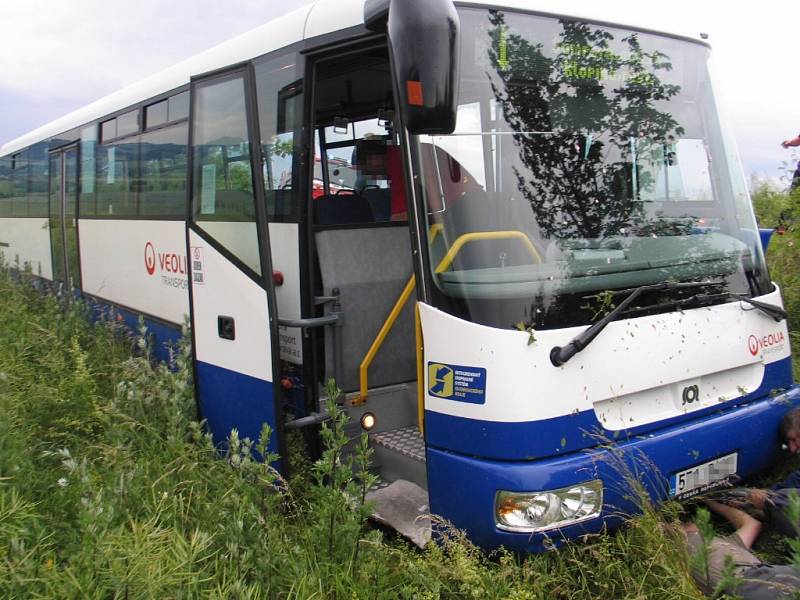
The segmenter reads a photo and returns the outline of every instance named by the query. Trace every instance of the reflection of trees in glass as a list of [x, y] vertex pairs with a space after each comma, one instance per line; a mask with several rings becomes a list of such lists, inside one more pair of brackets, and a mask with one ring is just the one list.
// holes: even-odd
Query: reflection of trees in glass
[[203, 165], [215, 164], [215, 186], [216, 190], [233, 191], [252, 193], [252, 177], [249, 156], [249, 149], [242, 150], [242, 146], [211, 146], [206, 149], [206, 154], [201, 161]]
[[[661, 147], [672, 142], [684, 132], [670, 113], [657, 110], [656, 103], [668, 100], [680, 92], [680, 86], [663, 83], [657, 72], [671, 70], [669, 57], [658, 51], [648, 52], [642, 49], [637, 33], [630, 33], [621, 39], [625, 50], [619, 53], [612, 50], [613, 35], [607, 30], [584, 23], [561, 20], [562, 29], [552, 57], [545, 53], [543, 44], [530, 42], [517, 34], [509, 33], [502, 13], [490, 13], [493, 41], [489, 53], [500, 79], [492, 81], [492, 90], [504, 118], [512, 130], [520, 161], [528, 171], [514, 167], [518, 188], [531, 205], [543, 234], [558, 238], [595, 238], [618, 234], [622, 228], [642, 219], [632, 189], [646, 189], [654, 183], [648, 171], [635, 167], [637, 153], [656, 144]], [[619, 84], [610, 91], [602, 80], [617, 80]]]

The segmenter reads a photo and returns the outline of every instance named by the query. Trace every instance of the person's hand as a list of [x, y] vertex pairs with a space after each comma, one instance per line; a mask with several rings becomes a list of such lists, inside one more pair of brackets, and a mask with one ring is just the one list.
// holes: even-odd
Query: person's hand
[[781, 142], [781, 146], [784, 148], [788, 148], [789, 146], [789, 140], [785, 140]]
[[751, 505], [755, 508], [759, 510], [764, 510], [766, 504], [768, 500], [768, 494], [767, 490], [755, 488], [749, 490], [748, 495], [748, 500]]

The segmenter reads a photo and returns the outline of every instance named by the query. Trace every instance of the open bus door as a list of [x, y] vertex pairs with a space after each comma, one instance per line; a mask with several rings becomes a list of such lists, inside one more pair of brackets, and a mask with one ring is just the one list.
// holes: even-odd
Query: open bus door
[[187, 227], [187, 254], [191, 273], [190, 298], [196, 392], [200, 414], [218, 445], [224, 445], [233, 429], [237, 430], [240, 439], [248, 437], [256, 444], [265, 423], [273, 431], [268, 450], [278, 453], [281, 430], [281, 422], [276, 382], [278, 333], [268, 231], [264, 211], [262, 171], [252, 166], [261, 164], [252, 70], [249, 65], [193, 79], [190, 136], [190, 211]]
[[78, 183], [78, 149], [75, 145], [52, 152], [49, 157], [49, 223], [52, 259], [53, 281], [63, 286], [68, 296], [81, 286], [80, 266], [78, 248], [76, 214]]

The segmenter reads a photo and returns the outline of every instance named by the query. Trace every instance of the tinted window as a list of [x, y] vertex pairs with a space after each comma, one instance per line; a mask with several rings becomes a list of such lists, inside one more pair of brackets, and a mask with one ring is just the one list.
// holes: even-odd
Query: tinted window
[[28, 190], [28, 164], [27, 151], [14, 156], [13, 162], [14, 164], [13, 178], [14, 182], [14, 192], [11, 201], [11, 212], [12, 216], [28, 216], [28, 200], [27, 196]]
[[195, 114], [193, 125], [193, 214], [198, 224], [244, 263], [257, 272], [261, 273], [257, 232], [255, 224], [255, 204], [245, 104], [244, 80], [239, 76], [216, 81], [198, 86], [193, 99]]
[[300, 161], [299, 144], [294, 143], [300, 138], [296, 133], [301, 125], [302, 109], [302, 83], [296, 64], [298, 55], [293, 54], [263, 62], [256, 67], [256, 78], [261, 142], [264, 159], [264, 182], [268, 217], [272, 220], [294, 220], [299, 217], [301, 201], [298, 195], [298, 166]]
[[79, 214], [82, 216], [93, 216], [97, 214], [96, 205], [95, 187], [97, 126], [92, 126], [84, 128], [81, 133], [80, 152], [81, 165], [80, 172], [80, 195]]
[[134, 140], [103, 145], [99, 147], [96, 163], [97, 167], [96, 187], [97, 199], [97, 215], [108, 217], [128, 216], [135, 215], [137, 210], [137, 196], [135, 187], [136, 175], [137, 150], [138, 144]]
[[188, 136], [188, 124], [184, 123], [143, 134], [140, 138], [140, 175], [141, 181], [139, 207], [139, 213], [143, 216], [170, 216], [183, 220], [185, 213], [187, 148]]
[[145, 128], [148, 129], [161, 125], [167, 122], [167, 101], [165, 100], [146, 107], [145, 110]]
[[48, 145], [45, 141], [33, 146], [29, 151], [29, 216], [34, 217], [48, 217], [48, 200], [47, 196], [48, 188], [48, 157], [47, 153]]
[[189, 91], [183, 92], [169, 98], [168, 103], [168, 117], [169, 121], [174, 121], [189, 118], [190, 96]]
[[102, 141], [110, 140], [116, 137], [117, 127], [117, 123], [115, 118], [110, 120], [102, 123], [101, 126], [101, 137]]
[[50, 209], [49, 228], [50, 240], [52, 255], [53, 281], [64, 281], [65, 277], [64, 258], [64, 240], [62, 234], [61, 205], [62, 171], [62, 155], [58, 153], [52, 153], [49, 158], [50, 169], [49, 188]]
[[77, 165], [77, 150], [73, 148], [64, 153], [64, 177], [65, 199], [65, 216], [74, 218], [76, 213], [76, 202], [78, 190]]
[[134, 110], [117, 117], [117, 136], [121, 137], [139, 132], [138, 110]]
[[0, 159], [0, 217], [6, 217], [11, 215], [11, 199], [13, 195], [13, 180], [12, 159], [9, 157]]

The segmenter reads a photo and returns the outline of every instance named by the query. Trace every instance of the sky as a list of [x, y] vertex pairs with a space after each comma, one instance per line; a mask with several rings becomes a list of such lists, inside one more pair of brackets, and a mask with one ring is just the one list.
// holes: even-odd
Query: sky
[[[0, 57], [0, 145], [103, 96], [311, 1], [307, 0], [139, 0], [135, 2], [116, 0], [28, 0], [0, 3], [0, 38], [4, 45]], [[800, 115], [795, 107], [800, 100], [800, 78], [793, 71], [800, 19], [800, 3], [777, 0], [762, 0], [759, 4], [702, 0], [673, 0], [668, 3], [656, 3], [651, 0], [602, 0], [612, 13], [637, 23], [643, 15], [661, 28], [708, 34], [716, 66], [718, 98], [736, 139], [746, 174], [777, 182], [800, 154], [780, 147], [780, 142], [800, 134]], [[551, 6], [579, 12], [599, 0], [552, 0]]]

